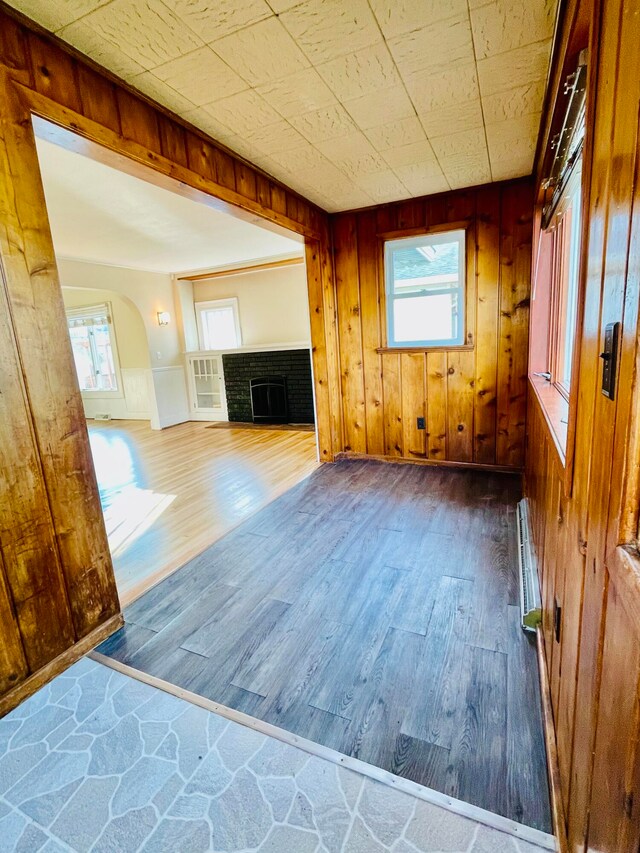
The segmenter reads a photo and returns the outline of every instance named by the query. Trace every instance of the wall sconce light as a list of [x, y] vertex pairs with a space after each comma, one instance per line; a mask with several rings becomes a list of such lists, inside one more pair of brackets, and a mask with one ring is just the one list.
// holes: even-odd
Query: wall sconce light
[[170, 321], [170, 316], [169, 312], [165, 311], [161, 311], [157, 313], [158, 326], [167, 326]]

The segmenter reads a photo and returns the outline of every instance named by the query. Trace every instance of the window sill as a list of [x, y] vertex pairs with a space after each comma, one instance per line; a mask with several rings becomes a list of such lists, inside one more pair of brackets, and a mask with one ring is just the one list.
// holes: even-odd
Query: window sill
[[388, 347], [388, 346], [376, 348], [376, 352], [381, 354], [388, 353], [418, 353], [441, 352], [473, 351], [475, 345], [471, 344], [466, 344], [462, 345], [440, 346], [410, 347]]
[[566, 454], [568, 430], [569, 404], [558, 388], [543, 378], [535, 376], [529, 376], [529, 381], [538, 401], [551, 435], [562, 468], [566, 468]]
[[94, 399], [124, 399], [124, 392], [120, 390], [111, 391], [95, 390], [81, 390], [80, 393], [83, 398]]

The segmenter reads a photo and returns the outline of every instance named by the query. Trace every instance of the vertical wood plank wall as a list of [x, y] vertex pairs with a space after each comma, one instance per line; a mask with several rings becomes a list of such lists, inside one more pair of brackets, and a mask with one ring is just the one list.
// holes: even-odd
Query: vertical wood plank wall
[[39, 115], [115, 153], [152, 167], [160, 175], [181, 181], [184, 190], [191, 188], [302, 234], [306, 244], [313, 339], [313, 359], [321, 459], [330, 461], [342, 446], [332, 261], [328, 215], [237, 158], [60, 46], [57, 42], [33, 31], [0, 8], [0, 358], [0, 687], [0, 716], [121, 624], [120, 610], [89, 447], [83, 410], [75, 375], [38, 164], [31, 115]]
[[[200, 134], [0, 9], [0, 484], [0, 714], [118, 624], [119, 610], [79, 396], [75, 382], [29, 116], [32, 111], [191, 187], [296, 231], [305, 236], [321, 458], [329, 461], [339, 451], [421, 461], [471, 463], [517, 469], [523, 464], [525, 428], [527, 435], [526, 479], [542, 584], [545, 644], [570, 849], [637, 853], [640, 842], [640, 563], [637, 549], [640, 400], [637, 380], [640, 271], [640, 38], [640, 0], [592, 0], [589, 80], [596, 89], [588, 131], [593, 141], [593, 169], [587, 221], [586, 301], [578, 385], [578, 407], [573, 492], [567, 495], [560, 461], [536, 395], [526, 389], [532, 186], [528, 180], [490, 186], [330, 217]], [[462, 221], [471, 223], [469, 348], [399, 353], [384, 351], [379, 234]], [[614, 402], [600, 395], [600, 350], [605, 323], [622, 321], [619, 392]], [[555, 602], [562, 607], [561, 631], [557, 641], [551, 620]], [[426, 417], [426, 431], [415, 428], [418, 416]]]
[[[526, 491], [531, 503], [533, 531], [542, 585], [544, 646], [551, 691], [561, 784], [570, 850], [609, 853], [636, 853], [640, 847], [640, 560], [638, 554], [639, 391], [638, 386], [638, 292], [640, 288], [640, 32], [640, 0], [582, 0], [590, 6], [590, 44], [588, 137], [592, 148], [591, 184], [584, 227], [587, 244], [584, 315], [579, 374], [574, 380], [578, 395], [573, 482], [571, 491], [565, 487], [564, 471], [536, 394], [530, 390], [527, 434]], [[604, 326], [612, 321], [622, 323], [616, 398], [609, 400], [600, 391]], [[553, 623], [554, 605], [561, 607], [560, 634], [556, 638]]]
[[[523, 466], [526, 413], [527, 365], [532, 222], [532, 183], [526, 179], [440, 195], [332, 217], [345, 452], [419, 461], [471, 463], [519, 469]], [[382, 233], [392, 233], [398, 237], [416, 233], [415, 229], [436, 227], [463, 222], [468, 223], [467, 318], [467, 348], [413, 352], [382, 351], [386, 324], [383, 307]], [[426, 418], [426, 430], [416, 429], [418, 416]]]

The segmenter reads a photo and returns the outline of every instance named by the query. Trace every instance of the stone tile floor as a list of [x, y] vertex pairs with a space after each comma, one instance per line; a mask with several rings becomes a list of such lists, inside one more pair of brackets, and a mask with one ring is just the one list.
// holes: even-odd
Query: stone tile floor
[[234, 722], [90, 660], [84, 658], [0, 721], [0, 851], [55, 853], [59, 851], [161, 851], [165, 853], [208, 851], [269, 851], [273, 853], [360, 853], [434, 851], [477, 853], [534, 853], [541, 848], [484, 826]]

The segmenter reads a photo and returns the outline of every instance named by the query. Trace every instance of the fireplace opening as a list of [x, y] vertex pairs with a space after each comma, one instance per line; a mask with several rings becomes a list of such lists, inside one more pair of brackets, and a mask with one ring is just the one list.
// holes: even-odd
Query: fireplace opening
[[282, 376], [264, 376], [250, 379], [250, 388], [253, 423], [288, 423], [288, 415], [286, 377]]

